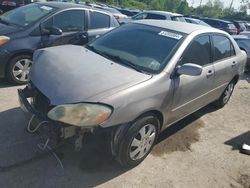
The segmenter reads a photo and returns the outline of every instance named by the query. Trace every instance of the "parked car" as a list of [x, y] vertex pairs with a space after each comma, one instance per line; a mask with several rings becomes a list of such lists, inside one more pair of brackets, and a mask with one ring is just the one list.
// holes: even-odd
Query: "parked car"
[[250, 71], [250, 38], [246, 37], [248, 36], [242, 35], [234, 35], [233, 37], [236, 42], [240, 48], [240, 49], [245, 51], [247, 54], [247, 61], [245, 69], [246, 71]]
[[235, 26], [237, 29], [237, 34], [239, 34], [247, 29], [245, 25], [245, 23], [246, 22], [242, 21], [231, 20], [231, 21]]
[[205, 26], [209, 26], [210, 28], [210, 25], [209, 25], [203, 21], [195, 18], [185, 17], [184, 17], [186, 21], [186, 22], [190, 23], [197, 24]]
[[240, 34], [240, 32], [247, 30], [245, 23], [245, 21], [241, 21], [231, 20], [232, 23], [233, 21], [233, 23], [237, 29], [237, 34]]
[[[24, 89], [19, 89], [18, 92], [21, 108], [31, 117], [28, 129], [31, 133], [39, 129], [51, 140], [57, 138], [62, 140], [70, 138], [74, 141], [76, 150], [81, 148], [83, 135], [87, 132], [105, 131], [110, 134], [110, 143], [113, 155], [121, 165], [130, 167], [135, 166], [144, 160], [153, 147], [160, 132], [170, 125], [199, 109], [213, 102], [219, 107], [223, 107], [229, 100], [235, 85], [243, 71], [246, 59], [246, 53], [240, 50], [237, 44], [230, 35], [220, 30], [199, 25], [180, 22], [157, 20], [143, 20], [123, 25], [91, 42], [85, 47], [71, 45], [47, 48], [36, 51], [34, 55], [34, 63], [31, 70], [31, 79], [29, 85]], [[33, 120], [40, 122], [37, 126]], [[30, 97], [32, 102], [27, 102]], [[46, 126], [41, 125], [46, 122]]]
[[107, 7], [104, 7], [100, 8], [100, 9], [110, 12], [117, 20], [125, 18], [126, 18], [128, 17], [117, 10], [113, 8]]
[[201, 20], [205, 22], [211, 26], [216, 28], [227, 32], [232, 35], [236, 35], [237, 33], [237, 29], [233, 23], [232, 22], [219, 19], [205, 18], [200, 18]]
[[6, 12], [16, 8], [24, 5], [27, 4], [31, 3], [31, 0], [0, 0], [0, 9], [2, 12]]
[[53, 2], [47, 3], [34, 3], [15, 9], [0, 16], [0, 78], [7, 77], [9, 81], [18, 84], [22, 84], [27, 83], [28, 79], [29, 70], [32, 63], [32, 53], [37, 49], [46, 47], [67, 44], [71, 44], [84, 45], [89, 41], [119, 25], [116, 19], [109, 13], [103, 11], [80, 5], [68, 3]]
[[162, 11], [144, 11], [130, 18], [124, 19], [119, 19], [119, 21], [121, 24], [129, 22], [135, 20], [151, 19], [160, 20], [170, 20], [177, 21], [186, 22], [183, 16], [183, 15], [175, 13]]
[[250, 31], [250, 23], [249, 22], [245, 22], [246, 31]]
[[244, 31], [239, 34], [242, 35], [243, 35], [249, 38], [250, 38], [250, 31]]
[[131, 9], [121, 8], [117, 8], [117, 10], [123, 14], [129, 16], [127, 17], [131, 17], [141, 12], [141, 10]]

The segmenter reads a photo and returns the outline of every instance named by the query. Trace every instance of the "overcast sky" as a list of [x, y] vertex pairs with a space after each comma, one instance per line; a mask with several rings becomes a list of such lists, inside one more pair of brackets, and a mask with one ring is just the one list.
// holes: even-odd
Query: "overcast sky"
[[[199, 6], [201, 0], [187, 0], [187, 1], [189, 4], [194, 6], [195, 7]], [[234, 0], [233, 7], [236, 9], [238, 9], [240, 5], [240, 0]], [[224, 4], [225, 7], [229, 7], [231, 2], [231, 0], [221, 0]], [[208, 0], [202, 0], [202, 4], [206, 4]]]

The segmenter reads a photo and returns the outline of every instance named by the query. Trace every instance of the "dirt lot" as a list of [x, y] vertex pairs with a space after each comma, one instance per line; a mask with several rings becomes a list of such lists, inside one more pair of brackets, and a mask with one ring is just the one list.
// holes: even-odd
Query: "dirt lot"
[[1, 80], [0, 81], [0, 184], [1, 188], [6, 187], [33, 187], [51, 187], [55, 188], [72, 187], [160, 187], [168, 188], [173, 187], [189, 187], [200, 188], [205, 187], [246, 188], [250, 188], [250, 156], [239, 153], [239, 148], [243, 142], [250, 142], [250, 75], [244, 75], [238, 84], [232, 97], [230, 103], [220, 110], [217, 110], [210, 106], [207, 107], [178, 123], [168, 128], [160, 137], [158, 143], [152, 152], [144, 162], [136, 168], [129, 170], [121, 169], [112, 159], [107, 149], [105, 148], [102, 137], [88, 137], [87, 143], [81, 152], [75, 153], [68, 144], [56, 152], [61, 159], [64, 169], [60, 165], [56, 160], [51, 153], [41, 154], [36, 146], [39, 142], [37, 135], [28, 134], [25, 130], [27, 123], [18, 105], [16, 90], [19, 87], [14, 87]]

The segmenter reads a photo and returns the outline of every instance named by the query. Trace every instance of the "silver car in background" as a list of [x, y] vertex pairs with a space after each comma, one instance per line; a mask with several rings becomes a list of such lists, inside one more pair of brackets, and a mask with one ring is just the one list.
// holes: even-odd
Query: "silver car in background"
[[186, 21], [183, 15], [181, 14], [169, 12], [164, 11], [160, 11], [148, 10], [149, 11], [144, 11], [137, 14], [130, 18], [119, 19], [118, 21], [122, 24], [130, 22], [136, 20], [152, 19], [153, 20], [170, 20], [175, 21], [186, 22]]
[[[235, 85], [243, 72], [246, 60], [246, 53], [240, 49], [231, 36], [224, 31], [199, 25], [180, 22], [149, 20], [144, 20], [126, 24], [102, 36], [84, 47], [69, 45], [49, 48], [38, 50], [34, 55], [34, 63], [31, 70], [31, 82], [24, 90], [18, 90], [20, 104], [23, 111], [32, 116], [29, 122], [35, 119], [40, 123], [28, 127], [30, 132], [44, 129], [50, 140], [58, 136], [59, 140], [74, 139], [76, 149], [80, 148], [85, 133], [100, 130], [106, 130], [110, 136], [110, 143], [113, 155], [121, 165], [128, 167], [136, 166], [145, 159], [152, 149], [160, 132], [170, 125], [180, 120], [208, 104], [213, 103], [219, 107], [223, 107], [230, 99]], [[31, 102], [27, 99], [31, 97]]]

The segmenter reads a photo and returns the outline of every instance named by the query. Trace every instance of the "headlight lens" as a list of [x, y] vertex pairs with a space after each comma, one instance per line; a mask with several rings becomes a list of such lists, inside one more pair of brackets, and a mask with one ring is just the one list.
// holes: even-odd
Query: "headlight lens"
[[0, 46], [5, 44], [6, 43], [10, 40], [10, 38], [6, 36], [0, 36]]
[[48, 112], [48, 117], [53, 120], [58, 121], [69, 124], [81, 127], [86, 126], [91, 126], [98, 125], [102, 123], [108, 119], [111, 114], [112, 110], [109, 106], [98, 104], [84, 103], [81, 103], [77, 104], [72, 104], [60, 105], [54, 108]]

